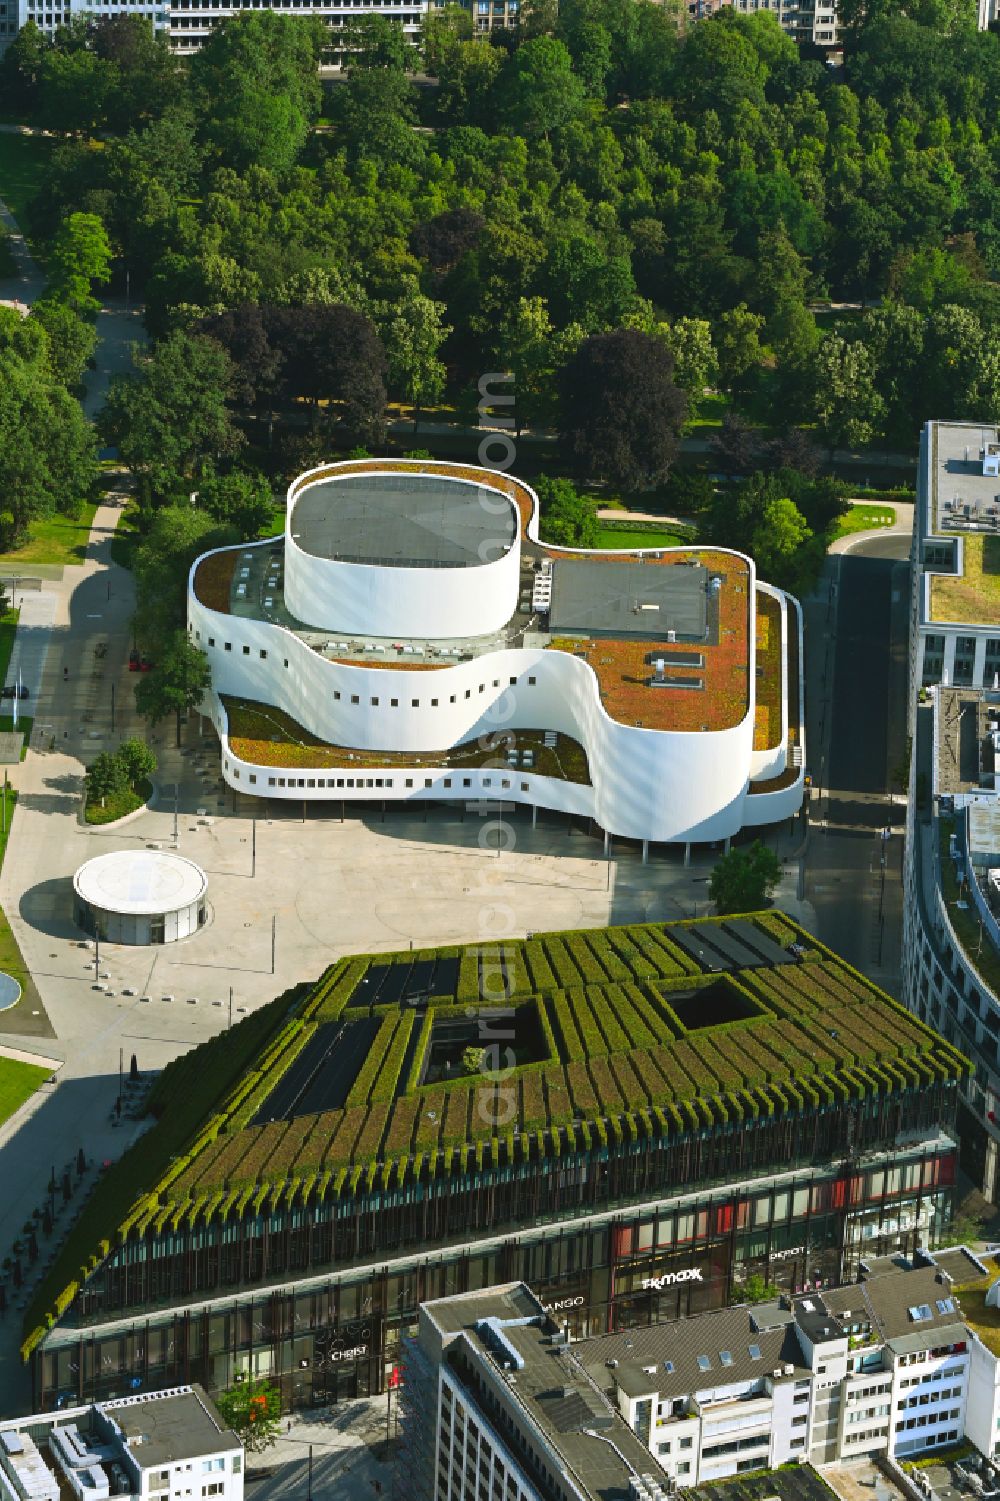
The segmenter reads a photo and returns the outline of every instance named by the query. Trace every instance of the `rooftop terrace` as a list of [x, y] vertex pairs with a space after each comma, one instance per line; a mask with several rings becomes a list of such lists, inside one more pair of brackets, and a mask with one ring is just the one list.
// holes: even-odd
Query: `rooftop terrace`
[[[435, 467], [432, 474], [475, 483], [474, 495], [491, 486], [515, 502], [521, 530], [520, 604], [503, 630], [490, 636], [433, 640], [374, 638], [354, 641], [311, 629], [290, 615], [283, 600], [284, 538], [276, 538], [266, 547], [233, 548], [201, 560], [193, 583], [199, 600], [218, 612], [264, 619], [288, 628], [326, 658], [346, 665], [411, 670], [442, 668], [507, 647], [555, 648], [581, 656], [593, 667], [606, 713], [620, 722], [661, 730], [715, 731], [733, 728], [746, 716], [749, 700], [751, 606], [750, 569], [743, 557], [706, 548], [576, 554], [534, 542], [526, 534], [535, 504], [526, 486], [506, 475], [492, 474], [486, 487], [481, 470], [457, 464]], [[455, 565], [476, 526], [450, 525], [415, 509], [401, 521], [398, 501], [409, 492], [384, 489], [393, 478], [413, 477], [413, 468], [387, 459], [331, 467], [329, 484], [312, 484], [292, 500], [294, 527], [301, 512], [304, 526], [298, 544], [346, 559], [402, 563], [419, 560], [437, 566], [427, 553], [443, 547]], [[546, 560], [553, 565], [553, 616], [540, 616], [531, 604], [536, 573]], [[768, 675], [781, 670], [781, 652], [758, 656], [757, 692], [780, 706], [781, 678], [773, 685]], [[344, 511], [331, 509], [329, 497], [345, 486], [345, 474], [377, 485]], [[636, 581], [641, 582], [644, 602], [657, 608], [637, 610]], [[669, 584], [655, 576], [654, 568], [671, 568]], [[667, 664], [662, 680], [656, 681], [655, 663]], [[599, 569], [608, 569], [609, 586], [601, 587]], [[485, 513], [496, 536], [495, 507]], [[350, 536], [353, 512], [360, 537]]]

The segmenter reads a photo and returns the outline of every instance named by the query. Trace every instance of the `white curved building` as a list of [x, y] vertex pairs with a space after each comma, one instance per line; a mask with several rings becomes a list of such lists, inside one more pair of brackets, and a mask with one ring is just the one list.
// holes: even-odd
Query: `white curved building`
[[165, 850], [133, 849], [105, 853], [86, 862], [74, 874], [74, 920], [85, 931], [112, 943], [143, 945], [172, 942], [197, 932], [207, 919], [207, 877], [193, 861]]
[[775, 823], [800, 808], [803, 784], [801, 611], [795, 599], [757, 580], [751, 559], [719, 549], [578, 552], [539, 544], [537, 499], [523, 482], [472, 466], [406, 460], [361, 460], [321, 466], [289, 487], [284, 537], [207, 554], [195, 562], [189, 581], [188, 630], [212, 664], [212, 691], [205, 707], [221, 737], [223, 778], [237, 790], [262, 797], [382, 801], [428, 798], [529, 804], [592, 818], [607, 833], [645, 841], [708, 841], [728, 838], [745, 825]]

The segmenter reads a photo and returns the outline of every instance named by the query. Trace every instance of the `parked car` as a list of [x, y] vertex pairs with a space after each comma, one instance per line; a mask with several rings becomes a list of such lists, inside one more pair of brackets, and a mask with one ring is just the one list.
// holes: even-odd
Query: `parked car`
[[128, 670], [131, 672], [136, 672], [140, 670], [140, 654], [138, 650], [134, 648], [130, 651], [129, 657]]
[[148, 672], [152, 670], [154, 663], [149, 658], [144, 655], [140, 657], [139, 670], [142, 672]]

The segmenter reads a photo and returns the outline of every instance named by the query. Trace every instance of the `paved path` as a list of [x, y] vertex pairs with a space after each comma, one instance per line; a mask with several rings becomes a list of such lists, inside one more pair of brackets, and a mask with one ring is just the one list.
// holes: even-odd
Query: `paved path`
[[41, 296], [45, 286], [45, 276], [33, 260], [21, 229], [4, 202], [0, 199], [0, 221], [7, 233], [8, 244], [16, 265], [16, 273], [13, 277], [0, 278], [0, 301], [16, 301], [28, 307]]

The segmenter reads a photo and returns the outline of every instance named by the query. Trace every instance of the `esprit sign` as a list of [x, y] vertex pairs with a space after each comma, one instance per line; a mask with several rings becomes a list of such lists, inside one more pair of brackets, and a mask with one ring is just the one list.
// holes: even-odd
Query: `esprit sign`
[[675, 1284], [689, 1282], [703, 1282], [702, 1270], [698, 1268], [690, 1268], [656, 1277], [642, 1279], [642, 1289], [647, 1290], [659, 1291], [664, 1288]]
[[570, 1297], [544, 1304], [544, 1312], [551, 1313], [584, 1306], [584, 1298], [581, 1294], [577, 1296]]

